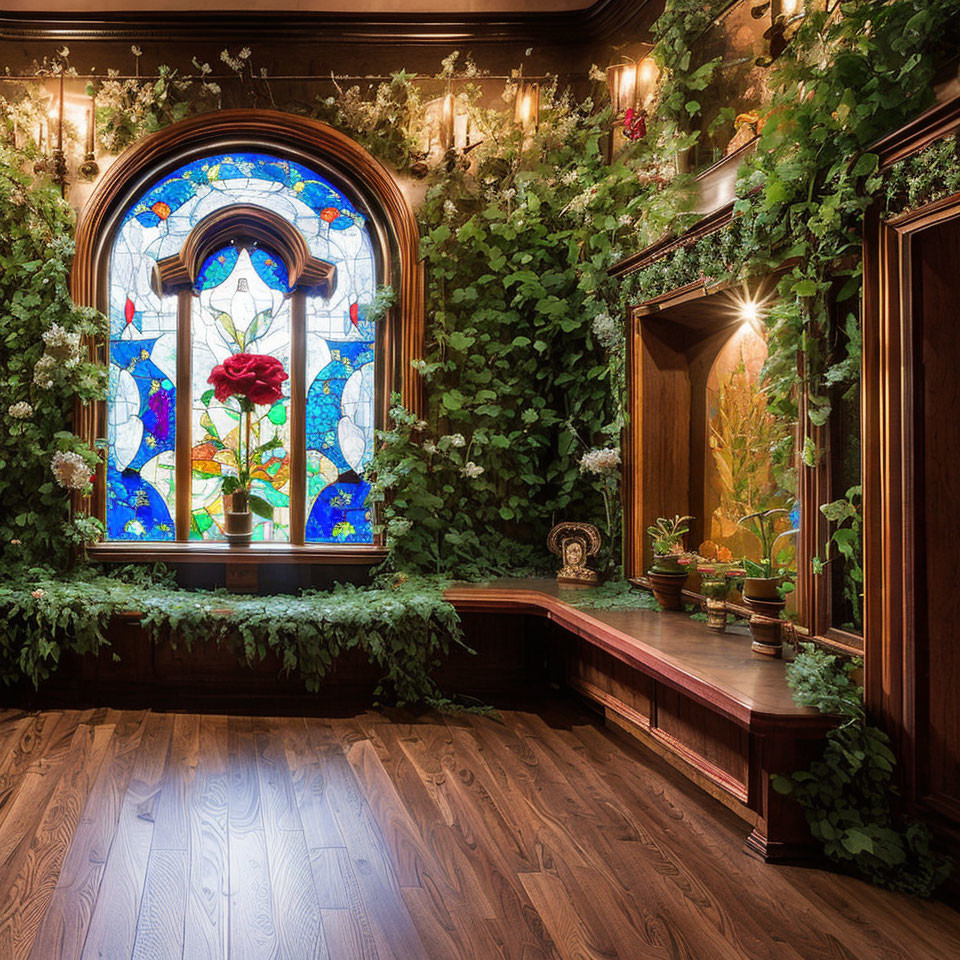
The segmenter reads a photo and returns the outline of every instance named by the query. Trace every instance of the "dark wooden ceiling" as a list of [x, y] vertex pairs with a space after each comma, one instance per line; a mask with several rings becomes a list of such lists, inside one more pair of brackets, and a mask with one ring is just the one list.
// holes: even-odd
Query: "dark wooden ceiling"
[[408, 42], [433, 44], [525, 42], [575, 45], [598, 41], [615, 41], [619, 35], [642, 40], [665, 4], [662, 0], [406, 0], [252, 0], [241, 5], [235, 0], [143, 0], [103, 0], [91, 11], [91, 4], [77, 0], [5, 0], [0, 17], [0, 40], [166, 40], [319, 39], [346, 42]]

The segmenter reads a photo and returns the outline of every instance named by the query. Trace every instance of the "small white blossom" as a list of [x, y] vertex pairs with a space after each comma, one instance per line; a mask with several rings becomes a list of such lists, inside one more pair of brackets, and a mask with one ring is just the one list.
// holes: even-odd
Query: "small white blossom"
[[445, 435], [439, 439], [441, 447], [448, 446], [460, 448], [466, 446], [466, 441], [463, 435], [459, 433], [449, 435]]
[[589, 451], [582, 456], [579, 465], [580, 473], [592, 473], [596, 474], [611, 473], [617, 470], [621, 464], [620, 452], [619, 448], [608, 448], [604, 449], [596, 448]]
[[460, 470], [461, 475], [470, 479], [475, 479], [484, 473], [484, 467], [478, 465], [472, 461], [468, 461]]
[[34, 412], [31, 404], [25, 401], [21, 401], [8, 406], [8, 414], [11, 418], [21, 420], [30, 418]]
[[138, 58], [142, 56], [142, 49], [136, 45], [132, 45], [130, 49], [133, 55]]
[[606, 312], [602, 312], [593, 319], [592, 329], [594, 334], [601, 345], [608, 349], [612, 349], [620, 344], [623, 338], [623, 333], [619, 324]]
[[445, 216], [452, 218], [457, 215], [457, 206], [452, 200], [448, 199], [443, 203], [443, 208]]
[[516, 190], [513, 188], [506, 188], [500, 193], [503, 199], [508, 202], [514, 198], [516, 194]]
[[421, 432], [426, 430], [429, 425], [427, 421], [421, 419], [416, 421], [414, 425], [415, 429]]
[[51, 389], [54, 385], [53, 375], [57, 365], [56, 359], [52, 356], [46, 354], [39, 359], [35, 365], [33, 379], [35, 384], [42, 389]]
[[567, 171], [561, 176], [561, 181], [565, 186], [570, 186], [578, 182], [579, 176], [578, 172], [575, 168]]
[[622, 214], [618, 219], [618, 223], [622, 226], [628, 226], [632, 225], [633, 221], [632, 217], [628, 214]]
[[42, 588], [37, 588], [31, 592], [31, 596], [35, 599], [41, 599], [45, 596], [45, 592]]
[[73, 452], [65, 452], [59, 451], [53, 455], [51, 463], [51, 470], [58, 484], [62, 487], [75, 490], [84, 489], [90, 483], [91, 469], [80, 454]]
[[589, 79], [598, 82], [606, 82], [607, 77], [605, 71], [595, 64], [592, 64], [589, 71]]
[[69, 331], [61, 325], [55, 323], [46, 331], [42, 335], [46, 348], [46, 353], [58, 359], [67, 360], [76, 356], [79, 350], [80, 342], [80, 337], [79, 333]]

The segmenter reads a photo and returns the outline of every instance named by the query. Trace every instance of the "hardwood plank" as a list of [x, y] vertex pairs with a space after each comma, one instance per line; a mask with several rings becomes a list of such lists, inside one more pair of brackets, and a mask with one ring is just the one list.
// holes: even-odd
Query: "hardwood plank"
[[227, 834], [228, 748], [228, 723], [226, 717], [203, 717], [200, 722], [198, 768], [188, 798], [190, 817], [188, 898], [185, 910], [183, 956], [192, 960], [221, 960], [227, 956], [228, 943], [227, 934], [229, 907], [229, 859]]
[[307, 728], [315, 750], [324, 756], [323, 771], [327, 781], [327, 799], [352, 863], [364, 910], [369, 922], [380, 960], [421, 960], [428, 955], [400, 893], [400, 887], [394, 867], [351, 766], [343, 754], [330, 748], [337, 739], [328, 725], [308, 721]]
[[41, 921], [49, 905], [66, 856], [78, 826], [91, 785], [97, 776], [115, 730], [113, 723], [95, 726], [81, 725], [72, 743], [69, 762], [60, 779], [27, 850], [17, 877], [11, 881], [0, 879], [0, 890], [5, 891], [0, 909], [0, 941], [7, 947], [3, 954], [11, 960], [19, 960], [28, 956]]
[[187, 882], [187, 854], [185, 850], [152, 848], [149, 854], [143, 892], [137, 920], [132, 960], [178, 960], [184, 956], [184, 925]]
[[273, 960], [279, 956], [278, 936], [274, 919], [265, 834], [262, 820], [256, 749], [252, 721], [248, 718], [231, 718], [228, 722], [228, 834], [230, 903], [229, 914], [229, 943], [231, 960]]
[[32, 960], [73, 960], [80, 957], [119, 815], [122, 801], [146, 726], [148, 714], [140, 713], [116, 718], [114, 733], [85, 805], [82, 816], [64, 860], [56, 886], [29, 955]]
[[158, 714], [148, 719], [146, 730], [137, 751], [130, 782], [124, 795], [116, 828], [104, 869], [98, 895], [81, 955], [82, 960], [130, 957], [133, 951], [151, 844], [163, 769], [173, 729], [173, 716], [168, 714]]
[[288, 960], [318, 960], [329, 957], [321, 928], [320, 909], [293, 785], [282, 744], [268, 722], [262, 721], [256, 724], [257, 765], [262, 811], [267, 848], [270, 881], [278, 939], [278, 957]]

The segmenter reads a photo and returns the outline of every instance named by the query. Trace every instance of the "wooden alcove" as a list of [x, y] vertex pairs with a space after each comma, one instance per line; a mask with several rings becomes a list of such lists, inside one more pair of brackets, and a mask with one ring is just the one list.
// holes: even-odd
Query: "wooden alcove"
[[[892, 736], [900, 762], [903, 795], [914, 813], [931, 823], [954, 856], [960, 855], [960, 700], [955, 689], [960, 672], [960, 650], [956, 634], [957, 504], [960, 500], [960, 377], [957, 288], [960, 281], [960, 194], [951, 195], [883, 220], [876, 208], [867, 217], [864, 251], [864, 337], [863, 370], [865, 609], [866, 640], [865, 682], [868, 705]], [[882, 171], [947, 135], [960, 135], [960, 96], [936, 106], [877, 145]]]
[[[688, 547], [705, 539], [704, 491], [706, 472], [706, 387], [713, 363], [744, 323], [738, 307], [745, 299], [768, 304], [775, 298], [778, 281], [791, 262], [739, 285], [703, 280], [678, 288], [630, 308], [627, 321], [627, 397], [629, 420], [623, 439], [624, 566], [627, 577], [643, 585], [653, 554], [645, 528], [658, 516], [693, 515]], [[815, 467], [798, 466], [796, 495], [802, 509], [796, 545], [797, 582], [793, 600], [798, 618], [798, 631], [839, 652], [851, 654], [863, 652], [862, 636], [835, 625], [832, 578], [812, 575], [812, 558], [822, 555], [831, 531], [817, 506], [843, 495], [834, 478], [833, 451], [838, 446], [833, 427], [814, 428], [801, 408], [795, 445], [799, 451], [808, 435], [822, 454]], [[663, 240], [617, 264], [610, 272], [619, 277], [649, 265], [728, 225], [733, 217], [732, 200], [708, 214], [679, 237]]]

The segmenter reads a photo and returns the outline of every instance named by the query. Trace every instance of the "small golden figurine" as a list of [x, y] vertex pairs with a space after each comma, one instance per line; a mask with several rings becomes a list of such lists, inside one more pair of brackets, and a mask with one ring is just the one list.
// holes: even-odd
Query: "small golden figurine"
[[600, 546], [600, 533], [592, 524], [576, 522], [561, 522], [553, 527], [547, 536], [547, 548], [562, 559], [562, 566], [557, 575], [558, 581], [562, 583], [589, 585], [598, 583], [598, 574], [587, 567], [587, 558], [597, 554]]

